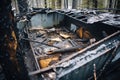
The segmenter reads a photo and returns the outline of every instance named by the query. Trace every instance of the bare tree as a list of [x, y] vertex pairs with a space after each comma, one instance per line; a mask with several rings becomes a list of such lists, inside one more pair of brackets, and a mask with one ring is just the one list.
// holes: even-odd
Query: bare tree
[[61, 0], [55, 0], [55, 8], [60, 9], [61, 7]]
[[94, 4], [95, 2], [95, 8], [98, 8], [98, 2], [99, 1], [95, 0]]
[[46, 9], [47, 7], [47, 0], [44, 0], [44, 3]]
[[58, 0], [58, 7], [61, 8], [61, 0]]
[[67, 9], [68, 9], [68, 0], [64, 0], [64, 8]]
[[109, 8], [112, 8], [112, 0], [109, 0]]
[[55, 9], [55, 0], [52, 0], [52, 7], [50, 8]]
[[90, 3], [90, 2], [91, 1], [87, 0], [87, 7], [89, 10]]
[[17, 0], [18, 4], [19, 12], [22, 14], [27, 12], [28, 11], [28, 7], [27, 0]]
[[73, 0], [72, 3], [72, 7], [73, 9], [77, 9], [77, 6], [78, 0]]
[[93, 7], [97, 9], [98, 7], [98, 1], [97, 0], [93, 0]]
[[36, 0], [37, 7], [37, 9], [39, 5], [38, 0]]

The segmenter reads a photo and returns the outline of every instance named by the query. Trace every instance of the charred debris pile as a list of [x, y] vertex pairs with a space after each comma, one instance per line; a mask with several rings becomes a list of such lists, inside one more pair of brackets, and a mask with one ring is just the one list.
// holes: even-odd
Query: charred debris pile
[[[88, 9], [82, 10], [60, 10], [40, 9], [34, 10], [33, 11], [20, 19], [17, 24], [17, 28], [19, 29], [19, 38], [21, 42], [22, 49], [25, 54], [25, 62], [30, 76], [37, 76], [38, 78], [51, 79], [51, 80], [56, 79], [64, 79], [66, 80], [68, 78], [72, 79], [79, 75], [79, 79], [85, 80], [92, 77], [93, 75], [93, 64], [95, 65], [96, 64], [96, 71], [100, 72], [103, 66], [108, 64], [105, 64], [107, 61], [112, 60], [110, 57], [112, 55], [113, 49], [117, 47], [118, 48], [120, 41], [120, 33], [119, 29], [120, 25], [120, 15], [94, 10], [86, 10]], [[117, 54], [116, 51], [113, 54]], [[98, 66], [97, 64], [98, 62], [99, 64]], [[76, 80], [78, 80], [77, 77], [76, 78]]]

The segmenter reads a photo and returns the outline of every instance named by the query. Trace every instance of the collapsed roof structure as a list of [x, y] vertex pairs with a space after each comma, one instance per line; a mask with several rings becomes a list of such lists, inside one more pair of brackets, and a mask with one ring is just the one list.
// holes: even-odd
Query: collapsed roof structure
[[[1, 75], [0, 73], [1, 79], [15, 80], [13, 79], [22, 80], [74, 80], [78, 80], [80, 79], [85, 80], [89, 79], [90, 80], [103, 79], [102, 75], [107, 75], [119, 67], [120, 55], [120, 15], [110, 12], [103, 10], [102, 11], [97, 8], [96, 0], [94, 0], [94, 5], [95, 9], [75, 9], [76, 6], [72, 6], [73, 9], [68, 9], [68, 7], [71, 8], [68, 4], [68, 0], [64, 0], [64, 9], [55, 9], [47, 8], [47, 4], [45, 0], [45, 4], [46, 4], [44, 8], [34, 8], [36, 7], [31, 8], [26, 0], [18, 0], [18, 4], [13, 6], [19, 6], [15, 8], [16, 10], [13, 14], [12, 10], [11, 5], [11, 0], [2, 0], [1, 7], [0, 11], [1, 11], [0, 29], [2, 33], [0, 36], [0, 48], [1, 46], [0, 53], [1, 51], [0, 60], [0, 65]], [[110, 8], [106, 10], [112, 10], [119, 13], [119, 9], [112, 9]], [[109, 69], [114, 65], [112, 70]], [[74, 2], [73, 5], [78, 4]], [[17, 13], [17, 9], [20, 11]], [[11, 67], [11, 69], [8, 68]], [[117, 1], [112, 1], [115, 2]]]

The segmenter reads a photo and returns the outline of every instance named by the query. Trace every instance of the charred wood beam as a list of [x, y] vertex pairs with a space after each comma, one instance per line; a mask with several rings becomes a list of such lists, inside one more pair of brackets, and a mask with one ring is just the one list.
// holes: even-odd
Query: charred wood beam
[[[8, 45], [15, 40], [13, 36], [12, 35], [12, 21], [10, 17], [11, 13], [11, 0], [1, 0], [0, 5], [0, 12], [3, 12], [1, 13], [0, 14], [1, 18], [0, 23], [0, 33], [1, 31], [0, 38], [0, 65], [2, 66], [4, 74], [5, 74], [6, 79], [15, 80], [15, 78], [17, 78], [16, 72], [17, 74], [17, 71], [18, 73], [17, 68], [15, 63], [17, 62], [13, 60], [14, 59], [16, 58], [10, 55], [14, 55], [15, 56], [14, 51], [13, 53], [10, 53], [9, 49], [11, 48], [8, 46]], [[10, 58], [12, 57], [13, 58], [12, 60]]]
[[74, 46], [76, 47], [72, 47], [60, 49], [48, 51], [48, 54], [60, 53], [69, 52], [75, 51], [85, 48], [85, 46]]
[[47, 44], [42, 42], [37, 41], [27, 38], [22, 38], [20, 39], [28, 41], [38, 43], [49, 46], [54, 47], [59, 49], [61, 47], [59, 47], [52, 45]]
[[[13, 27], [15, 27], [14, 24], [14, 18], [13, 13], [11, 9], [12, 9], [11, 4], [11, 0], [1, 0], [0, 5], [0, 13], [1, 11], [0, 16], [1, 16], [0, 23], [0, 33], [1, 31], [0, 38], [0, 65], [1, 65], [3, 69], [3, 73], [5, 74], [5, 78], [8, 80], [27, 80], [29, 79], [25, 77], [28, 75], [26, 74], [24, 72], [26, 70], [22, 70], [23, 72], [24, 74], [21, 74], [21, 68], [24, 65], [20, 66], [19, 67], [19, 63], [17, 59], [17, 53], [16, 55], [17, 47], [17, 42], [18, 44], [16, 37]], [[23, 77], [23, 75], [26, 75], [26, 76]], [[21, 63], [23, 63], [22, 61]]]

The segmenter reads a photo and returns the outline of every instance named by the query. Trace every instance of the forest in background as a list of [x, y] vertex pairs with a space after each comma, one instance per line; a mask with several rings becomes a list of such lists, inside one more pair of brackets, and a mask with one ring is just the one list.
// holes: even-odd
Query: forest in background
[[30, 8], [29, 9], [33, 7], [36, 8], [45, 8], [60, 9], [85, 9], [83, 8], [92, 9], [109, 9], [109, 11], [113, 9], [120, 9], [120, 0], [12, 0], [12, 4], [14, 9], [15, 9], [18, 14], [20, 9], [20, 8], [24, 10], [24, 8], [28, 8], [26, 9]]

